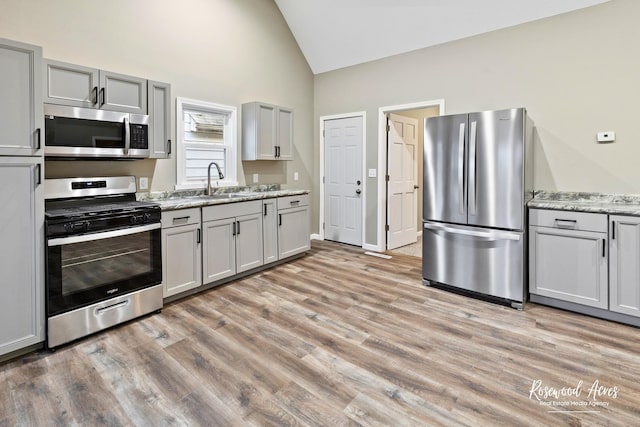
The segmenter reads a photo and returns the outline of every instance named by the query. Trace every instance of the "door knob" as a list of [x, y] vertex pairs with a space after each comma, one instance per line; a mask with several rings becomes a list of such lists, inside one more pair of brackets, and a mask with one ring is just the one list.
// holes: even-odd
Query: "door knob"
[[356, 194], [359, 194], [357, 195], [361, 194], [361, 190], [359, 189], [358, 189], [356, 190]]
[[420, 187], [418, 185], [414, 185], [413, 187], [414, 189], [418, 189]]
[[358, 186], [361, 185], [361, 181], [359, 180], [357, 180], [356, 183]]

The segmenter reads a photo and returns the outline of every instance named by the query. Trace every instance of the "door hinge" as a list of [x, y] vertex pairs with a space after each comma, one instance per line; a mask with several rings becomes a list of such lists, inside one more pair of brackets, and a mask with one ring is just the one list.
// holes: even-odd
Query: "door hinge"
[[388, 224], [385, 225], [385, 230], [388, 231], [390, 230], [390, 228]]
[[322, 135], [324, 139], [325, 136], [325, 130], [323, 130]]
[[391, 128], [389, 124], [387, 124], [386, 129], [387, 132], [390, 132]]
[[323, 175], [322, 179], [322, 183], [325, 184], [325, 178]]
[[322, 226], [323, 230], [325, 230], [325, 224], [323, 221]]
[[390, 180], [390, 175], [387, 174], [385, 178], [388, 183]]

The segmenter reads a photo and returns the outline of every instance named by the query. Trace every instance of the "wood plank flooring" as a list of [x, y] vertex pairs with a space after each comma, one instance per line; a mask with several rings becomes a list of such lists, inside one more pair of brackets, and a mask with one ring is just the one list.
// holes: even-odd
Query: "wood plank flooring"
[[[51, 354], [42, 352], [0, 365], [0, 426], [93, 425], [284, 426], [457, 426], [640, 425], [640, 329], [531, 304], [522, 312], [421, 285], [421, 259], [395, 254], [390, 261], [365, 255], [361, 249], [333, 243], [314, 241], [310, 253], [305, 257], [166, 306], [160, 314], [148, 316], [68, 345]], [[589, 394], [595, 381], [600, 388], [598, 397]]]

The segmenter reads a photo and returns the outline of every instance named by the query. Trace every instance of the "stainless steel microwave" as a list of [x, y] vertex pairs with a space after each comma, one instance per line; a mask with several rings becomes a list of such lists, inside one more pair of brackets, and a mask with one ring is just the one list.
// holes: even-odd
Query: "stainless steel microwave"
[[148, 134], [149, 116], [143, 115], [87, 108], [73, 107], [49, 104], [44, 104], [45, 126], [45, 156], [63, 158], [89, 158], [134, 159], [146, 158], [150, 155]]

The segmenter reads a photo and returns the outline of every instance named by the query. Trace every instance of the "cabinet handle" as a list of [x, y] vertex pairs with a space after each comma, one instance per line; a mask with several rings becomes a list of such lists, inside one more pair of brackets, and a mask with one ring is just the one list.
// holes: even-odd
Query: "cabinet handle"
[[277, 215], [279, 216], [279, 221], [278, 225], [281, 226], [282, 226], [282, 214]]
[[280, 158], [281, 156], [281, 147], [279, 146], [277, 146], [278, 156], [276, 157]]
[[298, 200], [294, 200], [296, 201], [290, 201], [290, 205], [292, 206], [296, 206], [301, 202]]
[[240, 233], [240, 221], [237, 221], [237, 235], [241, 234]]
[[197, 244], [200, 244], [201, 242], [201, 230], [199, 227], [197, 230]]
[[100, 106], [102, 107], [105, 103], [105, 89], [104, 87], [100, 89]]
[[92, 91], [92, 102], [95, 106], [98, 102], [98, 87], [96, 86], [95, 85]]
[[278, 156], [278, 147], [276, 146], [274, 146], [274, 157], [277, 158]]
[[168, 139], [167, 142], [168, 145], [167, 150], [167, 155], [170, 155], [171, 153], [171, 139]]
[[263, 205], [264, 211], [263, 216], [267, 216], [267, 205], [265, 204]]
[[236, 234], [236, 223], [234, 220], [232, 228], [232, 236], [235, 236]]
[[612, 240], [615, 240], [615, 221], [613, 221], [611, 222], [612, 228]]
[[37, 140], [36, 138], [37, 144], [36, 149], [39, 150], [41, 149], [41, 128], [37, 128], [36, 131]]
[[42, 184], [41, 168], [41, 164], [39, 163], [37, 163], [35, 169], [35, 185], [37, 186]]
[[602, 239], [602, 256], [605, 257], [606, 257], [605, 248], [606, 243], [605, 239]]

